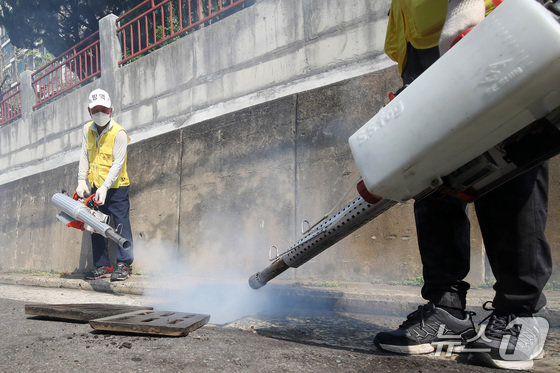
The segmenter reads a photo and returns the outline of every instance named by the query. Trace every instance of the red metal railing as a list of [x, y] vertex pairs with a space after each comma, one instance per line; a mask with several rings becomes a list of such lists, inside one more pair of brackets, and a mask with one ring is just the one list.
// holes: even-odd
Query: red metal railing
[[36, 96], [36, 102], [34, 108], [69, 90], [77, 85], [82, 83], [99, 74], [100, 74], [99, 32], [97, 31], [38, 70], [32, 76], [32, 85], [35, 90]]
[[17, 84], [5, 92], [4, 91], [3, 96], [0, 102], [0, 126], [21, 116], [22, 110], [20, 83]]
[[[207, 23], [213, 22], [246, 5], [252, 4], [256, 0], [160, 0], [145, 0], [117, 19], [117, 25], [126, 20], [126, 24], [117, 28], [123, 50], [123, 58], [119, 62], [119, 66], [133, 58], [139, 56], [181, 34]], [[95, 32], [32, 74], [32, 84], [36, 97], [34, 108], [62, 94], [76, 86], [87, 81], [100, 73], [100, 61], [99, 32]], [[16, 86], [4, 93], [3, 98], [0, 102], [0, 125], [5, 123], [21, 115], [21, 98], [19, 82]]]
[[236, 7], [245, 5], [250, 0], [164, 0], [160, 1], [154, 0], [145, 0], [117, 19], [117, 25], [126, 22], [116, 30], [122, 43], [123, 57], [119, 64], [121, 65], [133, 58], [175, 37], [211, 20]]

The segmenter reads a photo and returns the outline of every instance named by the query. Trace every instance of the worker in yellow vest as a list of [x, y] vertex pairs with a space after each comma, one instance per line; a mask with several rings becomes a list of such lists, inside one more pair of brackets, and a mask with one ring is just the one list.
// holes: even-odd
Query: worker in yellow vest
[[113, 217], [115, 226], [120, 230], [120, 234], [131, 243], [131, 247], [126, 249], [118, 247], [116, 253], [117, 264], [115, 268], [110, 262], [107, 249], [107, 240], [101, 235], [93, 233], [91, 237], [92, 243], [93, 264], [96, 268], [92, 272], [86, 273], [85, 278], [91, 280], [110, 277], [110, 281], [124, 281], [130, 276], [130, 266], [133, 261], [132, 234], [129, 216], [129, 178], [127, 172], [127, 146], [130, 140], [122, 126], [112, 119], [112, 108], [110, 96], [107, 92], [101, 89], [96, 89], [90, 93], [88, 100], [88, 108], [92, 121], [85, 124], [83, 128], [82, 147], [79, 165], [77, 193], [81, 198], [90, 194], [88, 183], [92, 186], [91, 192], [96, 194], [94, 199], [100, 211]]
[[[548, 184], [548, 170], [546, 161], [480, 198], [474, 203], [489, 262], [496, 280], [494, 287], [496, 293], [491, 308], [485, 308], [492, 312], [480, 339], [471, 317], [472, 313], [466, 311], [466, 295], [470, 285], [464, 280], [470, 269], [470, 225], [467, 213], [467, 201], [441, 193], [415, 202], [414, 209], [419, 248], [422, 261], [424, 282], [421, 295], [429, 302], [418, 307], [397, 330], [378, 333], [374, 343], [383, 350], [405, 354], [433, 353], [439, 345], [455, 351], [468, 351], [476, 361], [495, 367], [511, 369], [531, 369], [533, 360], [541, 355], [548, 326], [539, 324], [543, 320], [532, 316], [547, 303], [542, 291], [551, 274], [552, 265], [550, 248], [544, 234], [547, 212]], [[503, 1], [497, 0], [392, 0], [385, 46], [386, 54], [396, 62], [403, 81], [403, 90], [410, 84], [455, 43], [463, 37], [490, 12]]]

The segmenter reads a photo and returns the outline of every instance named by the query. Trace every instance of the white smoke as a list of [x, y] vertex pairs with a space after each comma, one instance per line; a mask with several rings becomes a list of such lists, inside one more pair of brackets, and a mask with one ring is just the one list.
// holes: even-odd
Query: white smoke
[[[145, 272], [146, 280], [145, 296], [152, 302], [151, 306], [158, 310], [193, 313], [207, 314], [211, 316], [210, 322], [216, 324], [225, 324], [270, 308], [273, 301], [270, 292], [265, 289], [256, 290], [249, 288], [248, 279], [252, 273], [240, 273], [235, 270], [236, 266], [223, 255], [215, 255], [210, 252], [190, 256], [186, 258], [178, 254], [183, 250], [178, 250], [175, 244], [164, 240], [152, 240], [148, 241], [136, 240], [135, 245], [135, 266], [142, 269], [140, 276]], [[223, 268], [229, 267], [230, 271]]]

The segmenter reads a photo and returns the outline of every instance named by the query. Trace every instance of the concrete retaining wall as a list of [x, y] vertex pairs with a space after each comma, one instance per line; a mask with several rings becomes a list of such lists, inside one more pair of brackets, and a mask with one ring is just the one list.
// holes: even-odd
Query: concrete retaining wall
[[[92, 267], [89, 235], [65, 227], [54, 218], [57, 211], [50, 203], [50, 195], [63, 189], [74, 190], [76, 181], [80, 126], [88, 119], [85, 104], [90, 89], [101, 86], [112, 91], [117, 120], [127, 129], [133, 140], [129, 148], [129, 174], [131, 178], [131, 216], [135, 243], [136, 269], [150, 271], [188, 270], [199, 276], [217, 276], [232, 271], [247, 277], [266, 266], [271, 244], [283, 251], [300, 237], [302, 221], [316, 222], [341, 199], [345, 202], [355, 198], [354, 186], [359, 176], [346, 139], [382, 107], [387, 93], [401, 86], [396, 68], [388, 63], [382, 51], [388, 2], [304, 1], [260, 0], [255, 5], [177, 41], [120, 69], [114, 64], [105, 67], [102, 78], [34, 111], [27, 111], [19, 121], [0, 127], [0, 227], [0, 270], [46, 270], [81, 272]], [[422, 275], [410, 201], [398, 205], [299, 269], [287, 271], [281, 278], [302, 281], [402, 281]], [[560, 166], [557, 158], [552, 162], [550, 211], [548, 231], [557, 269], [560, 232], [559, 188]], [[482, 241], [473, 215], [471, 283], [482, 283], [490, 274], [485, 263]], [[117, 56], [113, 44], [104, 55]], [[102, 33], [102, 43], [111, 37]]]
[[[270, 245], [284, 250], [300, 237], [301, 221], [315, 223], [351, 189], [343, 204], [356, 196], [354, 186], [359, 176], [346, 139], [384, 104], [386, 92], [399, 86], [400, 80], [394, 67], [329, 86], [271, 101], [135, 143], [129, 147], [129, 172], [131, 179], [131, 212], [138, 269], [150, 270], [154, 256], [179, 254], [190, 271], [199, 275], [236, 271], [247, 275], [266, 266]], [[91, 267], [89, 234], [66, 228], [55, 219], [56, 209], [48, 200], [53, 193], [69, 186], [74, 187], [77, 162], [0, 186], [0, 193], [5, 196], [0, 203], [4, 211], [15, 208], [14, 218], [6, 221], [2, 242], [10, 243], [1, 252], [3, 269], [34, 269], [79, 272]], [[380, 279], [403, 280], [420, 273], [410, 202], [400, 205], [299, 269], [282, 275], [286, 279], [325, 281], [368, 281]]]
[[[181, 260], [180, 268], [199, 276], [216, 276], [232, 272], [248, 275], [266, 266], [270, 246], [274, 244], [282, 251], [300, 237], [301, 221], [306, 220], [314, 224], [352, 188], [344, 203], [356, 196], [353, 187], [358, 175], [345, 139], [381, 107], [386, 91], [394, 89], [400, 82], [395, 68], [384, 70], [322, 88], [275, 100], [138, 142], [129, 148], [129, 172], [132, 180], [131, 195], [131, 217], [133, 226], [137, 269], [150, 271], [161, 258], [168, 267]], [[74, 185], [77, 163], [73, 163], [0, 186], [0, 209], [14, 213], [3, 221], [1, 255], [3, 269], [26, 269], [80, 272], [91, 266], [90, 235], [66, 228], [53, 218], [57, 211], [48, 201], [52, 193]], [[289, 270], [281, 279], [303, 281], [403, 281], [421, 275], [411, 204], [403, 202], [297, 270]], [[481, 283], [489, 273], [485, 267], [483, 249], [475, 218], [473, 221], [471, 282]], [[558, 187], [551, 190], [551, 208], [548, 232], [554, 248], [558, 238]], [[553, 160], [551, 185], [556, 185], [560, 162]]]
[[101, 78], [32, 111], [34, 95], [29, 72], [22, 78], [24, 102], [22, 119], [0, 128], [0, 183], [5, 183], [68, 163], [75, 159], [80, 145], [79, 127], [90, 119], [86, 109], [87, 95], [93, 88], [102, 87], [111, 94], [116, 119], [126, 127], [134, 143], [153, 136], [197, 123], [251, 106], [375, 71], [391, 65], [383, 50], [383, 46], [389, 1], [372, 2], [365, 0], [351, 2], [340, 0], [259, 0], [253, 5], [215, 23], [199, 30], [120, 68], [118, 64], [121, 54], [116, 32], [115, 16], [109, 15], [100, 21]]

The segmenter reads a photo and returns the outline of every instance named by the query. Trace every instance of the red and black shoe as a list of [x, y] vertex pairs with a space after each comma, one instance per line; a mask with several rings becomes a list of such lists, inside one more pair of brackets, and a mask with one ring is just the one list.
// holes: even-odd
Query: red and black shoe
[[102, 267], [98, 267], [94, 270], [85, 274], [85, 279], [88, 280], [96, 280], [98, 279], [111, 277], [113, 272], [113, 266], [100, 266]]
[[119, 262], [117, 265], [116, 269], [112, 272], [110, 281], [123, 281], [127, 279], [130, 275], [130, 266], [124, 263]]

